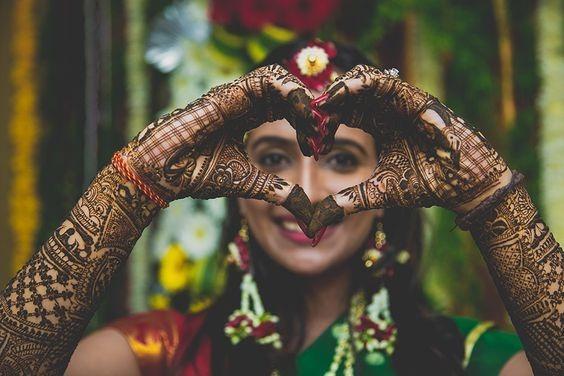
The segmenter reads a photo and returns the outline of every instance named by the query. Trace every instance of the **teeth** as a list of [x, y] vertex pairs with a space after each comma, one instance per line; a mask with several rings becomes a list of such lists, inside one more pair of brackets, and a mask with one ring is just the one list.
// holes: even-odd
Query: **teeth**
[[282, 223], [282, 227], [290, 231], [301, 231], [300, 227], [299, 226], [296, 222], [292, 221], [283, 221]]

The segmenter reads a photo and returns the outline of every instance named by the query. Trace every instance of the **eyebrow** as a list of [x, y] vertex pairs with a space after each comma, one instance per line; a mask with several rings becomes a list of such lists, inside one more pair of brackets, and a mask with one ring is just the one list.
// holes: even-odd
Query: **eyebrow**
[[290, 139], [277, 136], [261, 136], [263, 137], [259, 137], [256, 141], [251, 143], [250, 146], [250, 151], [254, 151], [258, 146], [265, 143], [270, 144], [274, 144], [279, 145], [283, 147], [291, 147], [294, 141]]
[[[251, 143], [250, 150], [253, 151], [260, 145], [264, 143], [278, 145], [282, 147], [292, 147], [294, 143], [294, 139], [290, 139], [278, 136], [263, 136], [258, 138], [255, 142]], [[362, 154], [366, 156], [368, 154], [365, 148], [357, 142], [353, 140], [345, 138], [336, 138], [333, 146], [344, 147], [348, 146], [355, 148]]]
[[334, 146], [342, 146], [340, 147], [349, 146], [355, 148], [362, 154], [366, 156], [368, 155], [368, 154], [365, 148], [357, 142], [350, 139], [344, 138], [336, 138], [334, 144]]

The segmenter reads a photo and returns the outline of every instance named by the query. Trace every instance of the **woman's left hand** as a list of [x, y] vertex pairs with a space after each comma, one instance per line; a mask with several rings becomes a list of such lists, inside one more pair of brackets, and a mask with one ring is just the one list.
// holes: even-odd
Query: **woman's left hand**
[[340, 220], [343, 216], [367, 209], [395, 207], [428, 207], [437, 205], [462, 213], [471, 209], [511, 180], [511, 172], [504, 161], [482, 135], [431, 95], [405, 82], [393, 75], [370, 66], [358, 65], [337, 79], [326, 91], [327, 99], [318, 107], [329, 116], [329, 135], [325, 142], [330, 144], [337, 127], [342, 124], [363, 129], [374, 137], [378, 150], [378, 163], [373, 175], [367, 180], [355, 186], [347, 188], [321, 201], [316, 207], [310, 227], [310, 231], [316, 231], [329, 224]]

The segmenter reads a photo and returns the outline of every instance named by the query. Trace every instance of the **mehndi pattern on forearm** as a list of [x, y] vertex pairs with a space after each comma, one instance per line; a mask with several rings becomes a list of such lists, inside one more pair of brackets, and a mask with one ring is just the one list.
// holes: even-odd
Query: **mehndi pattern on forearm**
[[133, 185], [122, 178], [111, 165], [100, 172], [72, 210], [69, 216], [9, 283], [0, 296], [0, 375], [24, 375], [35, 374], [56, 375], [63, 374], [69, 359], [96, 307], [117, 269], [122, 265], [142, 231], [157, 211], [157, 207], [145, 196], [139, 193]]
[[507, 195], [505, 199], [470, 229], [481, 251], [500, 294], [507, 308], [516, 329], [522, 341], [529, 360], [536, 375], [555, 375], [562, 371], [564, 353], [562, 348], [564, 309], [564, 286], [563, 279], [564, 257], [562, 249], [540, 217], [525, 188], [520, 184]]

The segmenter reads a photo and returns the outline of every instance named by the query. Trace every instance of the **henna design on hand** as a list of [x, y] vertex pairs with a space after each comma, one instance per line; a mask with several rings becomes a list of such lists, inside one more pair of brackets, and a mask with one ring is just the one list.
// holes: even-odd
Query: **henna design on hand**
[[300, 220], [306, 223], [310, 221], [312, 209], [311, 202], [301, 187], [296, 184], [291, 184], [276, 175], [262, 171], [252, 164], [247, 155], [243, 144], [224, 135], [218, 134], [207, 141], [206, 148], [202, 149], [194, 164], [198, 166], [194, 170], [187, 188], [192, 198], [206, 199], [210, 198], [235, 196], [245, 198], [260, 199], [278, 205], [283, 205]]
[[59, 375], [63, 373], [71, 355], [116, 270], [123, 264], [135, 242], [158, 209], [155, 204], [122, 177], [112, 165], [101, 171], [72, 210], [69, 216], [14, 277], [0, 295], [0, 375]]
[[[309, 125], [313, 120], [309, 106], [312, 96], [309, 90], [296, 78], [278, 64], [259, 68], [230, 83], [213, 88], [208, 93], [185, 108], [176, 110], [151, 124], [136, 137], [123, 151], [124, 158], [143, 181], [167, 201], [185, 197], [191, 195], [192, 179], [200, 153], [214, 149], [213, 141], [209, 141], [215, 133], [229, 134], [236, 139], [242, 136], [244, 132], [269, 121], [285, 118], [298, 130], [300, 144], [304, 144], [302, 128], [305, 132], [311, 132]], [[252, 197], [254, 192], [245, 192], [246, 197]], [[230, 194], [237, 195], [236, 190], [230, 190]]]
[[[411, 207], [438, 205], [455, 210], [474, 206], [502, 185], [502, 180], [510, 173], [504, 161], [479, 132], [469, 126], [435, 98], [371, 67], [359, 66], [346, 74], [328, 89], [330, 96], [323, 107], [342, 123], [361, 128], [373, 135], [379, 148], [378, 165], [373, 176], [361, 184], [346, 189], [316, 205], [309, 231], [315, 231], [347, 214], [367, 209], [398, 206]], [[563, 299], [563, 255], [562, 250], [540, 217], [524, 187], [518, 184], [493, 210], [487, 211], [471, 230], [515, 326], [535, 373], [542, 374], [557, 374], [563, 362], [561, 344], [564, 306]]]
[[[436, 205], [456, 210], [477, 204], [480, 198], [499, 187], [502, 177], [511, 174], [504, 161], [479, 132], [468, 125], [434, 97], [402, 81], [398, 78], [381, 72], [373, 67], [362, 65], [354, 68], [336, 80], [328, 89], [329, 97], [320, 107], [331, 115], [334, 129], [337, 122], [360, 128], [373, 135], [379, 149], [378, 164], [372, 177], [356, 186], [345, 189], [330, 198], [343, 208], [346, 215], [362, 210], [400, 206], [405, 207], [427, 207]], [[325, 214], [323, 221], [311, 224], [310, 230], [315, 231], [337, 219]], [[321, 216], [322, 206], [318, 205], [313, 217]]]
[[525, 188], [520, 184], [509, 193], [503, 201], [477, 221], [471, 232], [481, 251], [500, 294], [523, 344], [530, 363], [536, 375], [555, 375], [561, 372], [563, 363], [562, 338], [564, 318], [564, 285], [563, 281], [564, 255], [562, 249], [540, 217]]
[[[123, 264], [134, 244], [158, 210], [154, 202], [110, 165], [102, 170], [72, 210], [70, 215], [30, 260], [9, 283], [0, 296], [0, 374], [36, 374], [57, 375], [63, 373], [72, 353], [116, 270]], [[311, 203], [301, 188], [273, 175], [261, 171], [251, 164], [240, 141], [243, 132], [264, 122], [285, 117], [298, 128], [310, 121], [309, 103], [312, 95], [298, 80], [279, 66], [268, 66], [256, 70], [230, 84], [217, 87], [185, 108], [174, 111], [146, 127], [120, 154], [139, 180], [161, 197], [171, 200], [188, 196], [203, 198], [234, 196], [263, 199], [273, 203], [283, 205], [308, 224], [311, 217]]]

